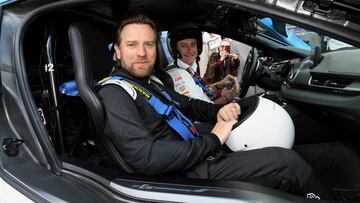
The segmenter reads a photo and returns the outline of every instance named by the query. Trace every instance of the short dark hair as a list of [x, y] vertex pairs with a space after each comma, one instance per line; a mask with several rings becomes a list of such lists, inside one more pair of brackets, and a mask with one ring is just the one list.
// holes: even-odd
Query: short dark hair
[[121, 33], [123, 29], [126, 25], [135, 24], [142, 24], [149, 25], [152, 29], [154, 33], [155, 37], [155, 41], [157, 44], [158, 40], [157, 26], [155, 22], [145, 15], [143, 14], [135, 13], [137, 14], [132, 14], [126, 17], [117, 23], [114, 30], [114, 45], [119, 45], [119, 44], [121, 40]]

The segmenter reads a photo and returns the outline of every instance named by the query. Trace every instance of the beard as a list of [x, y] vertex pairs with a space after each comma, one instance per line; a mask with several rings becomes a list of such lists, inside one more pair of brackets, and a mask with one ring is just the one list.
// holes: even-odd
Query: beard
[[150, 76], [152, 68], [151, 70], [149, 69], [145, 71], [146, 70], [142, 71], [138, 71], [133, 69], [128, 69], [128, 72], [132, 75], [137, 78], [146, 78]]
[[153, 69], [154, 65], [155, 64], [150, 62], [147, 64], [142, 65], [144, 66], [140, 66], [136, 64], [131, 64], [127, 65], [123, 63], [121, 63], [122, 67], [126, 69], [131, 75], [137, 78], [144, 78], [149, 77]]

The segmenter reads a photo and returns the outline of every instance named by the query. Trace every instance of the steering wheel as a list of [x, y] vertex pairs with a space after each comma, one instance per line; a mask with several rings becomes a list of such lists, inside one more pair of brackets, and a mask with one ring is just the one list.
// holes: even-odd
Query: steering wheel
[[254, 46], [249, 53], [245, 63], [243, 73], [241, 79], [240, 86], [240, 90], [239, 97], [242, 98], [245, 96], [248, 91], [250, 85], [254, 84], [254, 78], [255, 72], [259, 62], [258, 61], [258, 52], [256, 48]]

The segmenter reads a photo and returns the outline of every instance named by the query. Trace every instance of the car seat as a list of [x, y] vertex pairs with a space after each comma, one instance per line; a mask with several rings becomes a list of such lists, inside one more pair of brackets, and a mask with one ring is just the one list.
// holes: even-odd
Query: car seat
[[68, 31], [75, 75], [76, 85], [81, 97], [87, 105], [92, 120], [95, 126], [96, 131], [97, 145], [101, 152], [105, 152], [112, 160], [117, 167], [129, 173], [133, 173], [133, 171], [125, 162], [119, 152], [111, 141], [104, 133], [104, 129], [106, 121], [105, 111], [101, 100], [96, 92], [93, 88], [98, 81], [109, 75], [110, 72], [114, 64], [111, 53], [108, 47], [109, 43], [104, 34], [95, 26], [85, 22], [78, 22], [70, 25], [70, 26]]

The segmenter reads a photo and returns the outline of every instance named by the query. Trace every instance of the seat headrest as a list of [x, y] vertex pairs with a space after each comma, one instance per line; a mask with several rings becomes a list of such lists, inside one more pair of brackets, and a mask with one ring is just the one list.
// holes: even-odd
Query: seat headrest
[[110, 40], [107, 40], [106, 37], [99, 29], [92, 25], [84, 22], [78, 22], [70, 25], [69, 30], [70, 41], [72, 45], [72, 49], [71, 49], [73, 57], [77, 59], [73, 61], [76, 67], [75, 71], [77, 71], [76, 80], [83, 80], [89, 85], [95, 81], [99, 80], [107, 76], [110, 72], [114, 64], [111, 53], [108, 47]]

